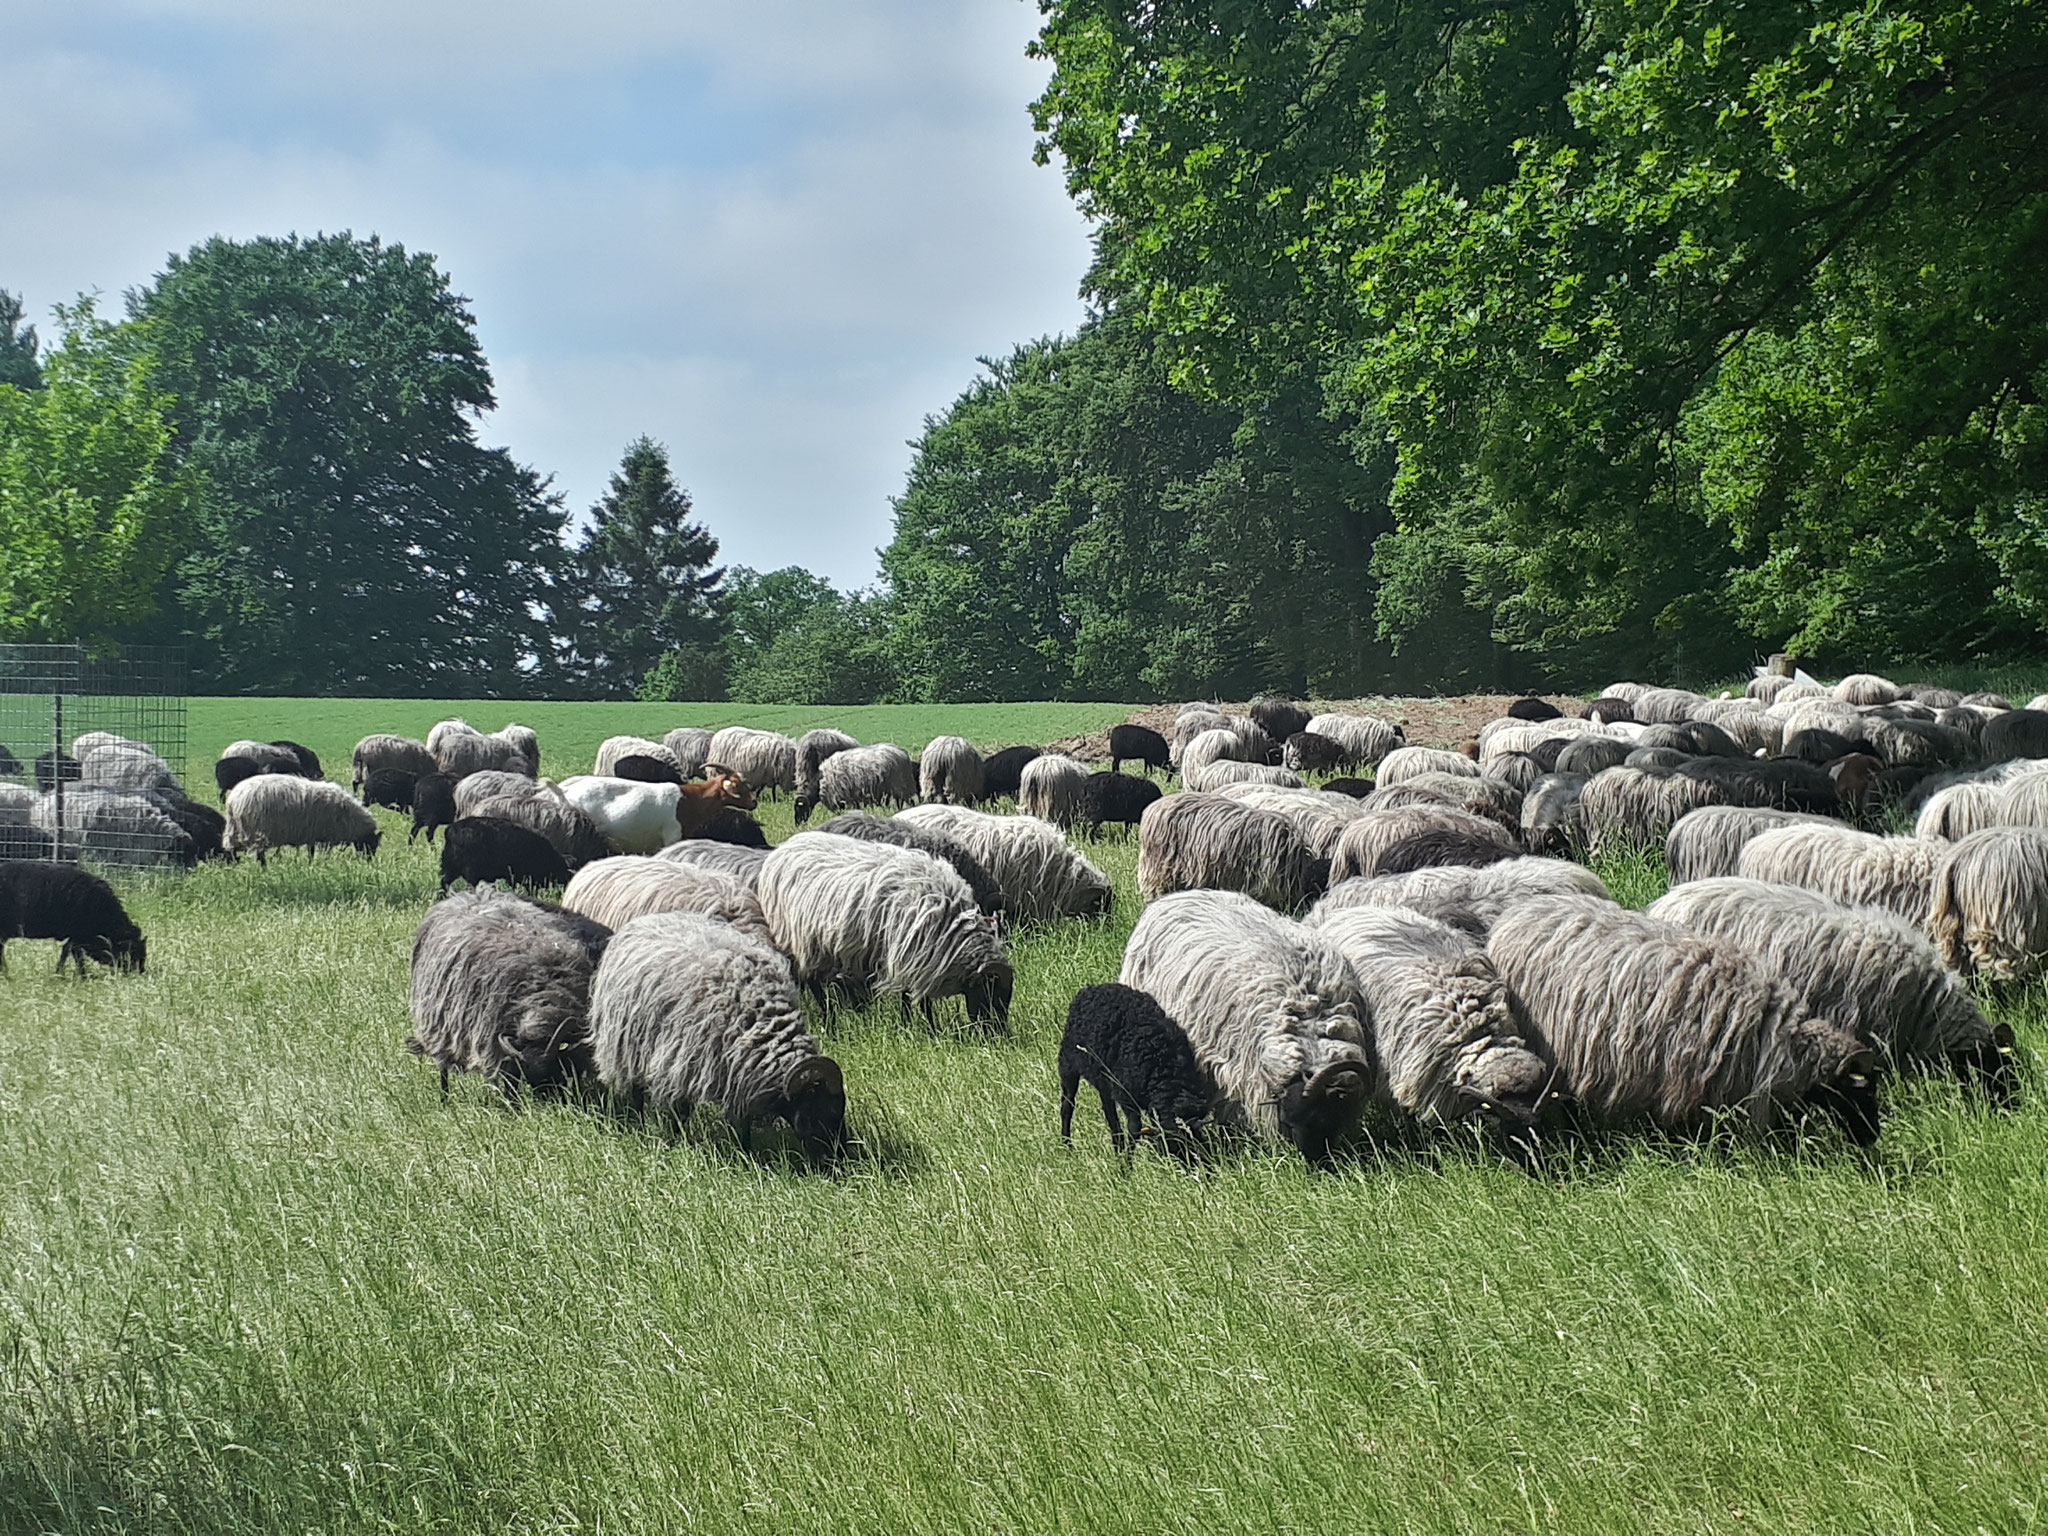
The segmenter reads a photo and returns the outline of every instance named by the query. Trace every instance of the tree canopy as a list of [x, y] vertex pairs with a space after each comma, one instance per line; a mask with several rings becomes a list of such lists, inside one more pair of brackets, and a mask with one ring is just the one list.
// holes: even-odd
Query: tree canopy
[[43, 383], [38, 357], [38, 342], [35, 327], [21, 325], [25, 312], [21, 299], [9, 292], [0, 288], [0, 385], [9, 385], [24, 391], [39, 389]]

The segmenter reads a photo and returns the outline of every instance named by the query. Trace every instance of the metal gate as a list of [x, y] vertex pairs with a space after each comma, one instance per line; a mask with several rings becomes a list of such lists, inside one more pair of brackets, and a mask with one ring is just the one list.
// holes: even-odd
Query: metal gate
[[190, 864], [194, 840], [184, 822], [192, 813], [182, 785], [186, 766], [187, 667], [182, 647], [128, 647], [117, 657], [95, 658], [76, 645], [0, 645], [0, 858], [61, 859], [119, 866], [177, 866]]

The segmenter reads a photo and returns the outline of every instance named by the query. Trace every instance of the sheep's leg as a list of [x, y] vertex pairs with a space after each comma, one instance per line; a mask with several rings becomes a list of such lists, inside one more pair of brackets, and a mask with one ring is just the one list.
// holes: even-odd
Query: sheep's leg
[[450, 1093], [450, 1067], [444, 1062], [440, 1069], [440, 1092], [444, 1102]]
[[1072, 1121], [1075, 1110], [1080, 1076], [1078, 1072], [1071, 1072], [1063, 1068], [1060, 1074], [1061, 1095], [1060, 1104], [1061, 1137], [1064, 1142], [1071, 1144]]
[[1114, 1096], [1109, 1090], [1098, 1086], [1098, 1092], [1103, 1112], [1115, 1149], [1121, 1154], [1128, 1150], [1124, 1128]]
[[936, 1029], [935, 1001], [927, 997], [921, 1004], [923, 1022], [928, 1030]]

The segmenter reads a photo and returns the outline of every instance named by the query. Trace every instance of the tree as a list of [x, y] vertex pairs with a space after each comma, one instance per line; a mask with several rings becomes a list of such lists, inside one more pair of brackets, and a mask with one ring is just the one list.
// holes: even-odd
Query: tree
[[719, 604], [725, 633], [722, 644], [727, 676], [738, 677], [768, 652], [778, 638], [806, 618], [815, 608], [838, 601], [838, 594], [829, 580], [795, 565], [764, 573], [743, 566], [728, 570]]
[[42, 388], [42, 372], [38, 362], [38, 342], [34, 327], [20, 325], [25, 313], [21, 299], [0, 288], [0, 385], [10, 385], [25, 392]]
[[170, 401], [154, 387], [149, 360], [125, 347], [115, 328], [95, 318], [90, 300], [59, 312], [63, 338], [47, 360], [47, 386], [31, 391], [0, 383], [0, 636], [12, 641], [103, 644], [120, 628], [153, 614], [157, 589], [177, 558], [190, 531], [198, 486], [192, 472], [177, 466], [171, 448]]
[[476, 440], [477, 421], [495, 402], [471, 315], [429, 256], [345, 234], [236, 242], [217, 237], [172, 260], [152, 286], [129, 296], [130, 313], [158, 361], [155, 381], [175, 396], [180, 461], [208, 477], [197, 537], [175, 577], [176, 629], [195, 644], [195, 672], [213, 687], [239, 691], [341, 692], [455, 696], [531, 691], [550, 650], [546, 611], [562, 599], [553, 582], [564, 512], [538, 475]]
[[571, 670], [585, 688], [601, 696], [630, 697], [668, 655], [680, 658], [668, 667], [672, 677], [700, 676], [719, 639], [717, 600], [723, 570], [712, 568], [719, 544], [702, 525], [690, 520], [691, 499], [674, 481], [665, 447], [644, 436], [629, 445], [605, 495], [596, 505], [573, 557], [575, 604]]
[[880, 702], [893, 695], [893, 673], [889, 656], [885, 604], [870, 594], [839, 595], [836, 591], [804, 612], [733, 676], [732, 696], [747, 703], [770, 704], [840, 705]]

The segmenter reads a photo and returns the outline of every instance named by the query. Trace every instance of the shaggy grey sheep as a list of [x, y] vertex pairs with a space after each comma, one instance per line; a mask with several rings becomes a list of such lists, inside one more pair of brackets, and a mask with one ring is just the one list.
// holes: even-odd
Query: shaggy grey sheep
[[592, 773], [596, 776], [613, 777], [620, 761], [629, 756], [643, 756], [677, 769], [680, 776], [680, 765], [670, 750], [663, 744], [644, 737], [629, 735], [618, 735], [604, 739], [598, 748]]
[[1766, 705], [1773, 703], [1783, 689], [1791, 684], [1792, 678], [1788, 676], [1765, 673], [1751, 678], [1745, 690], [1747, 699]]
[[1138, 885], [1147, 901], [1178, 891], [1204, 888], [1238, 891], [1283, 911], [1297, 911], [1318, 895], [1327, 883], [1330, 861], [1319, 857], [1289, 818], [1221, 795], [1188, 793], [1164, 798], [1146, 809], [1139, 823]]
[[1226, 727], [1219, 726], [1201, 732], [1186, 744], [1178, 754], [1177, 763], [1184, 780], [1198, 774], [1210, 764], [1228, 760], [1243, 762], [1251, 761], [1239, 736]]
[[1632, 750], [1630, 744], [1616, 738], [1602, 735], [1585, 734], [1567, 742], [1556, 759], [1554, 772], [1586, 778], [1610, 768], [1621, 766]]
[[1433, 918], [1401, 908], [1352, 907], [1317, 911], [1305, 924], [1331, 941], [1345, 955], [1369, 1005], [1383, 1097], [1427, 1126], [1442, 1128], [1479, 1116], [1501, 1133], [1514, 1138], [1532, 1129], [1554, 1069], [1523, 1040], [1502, 981], [1478, 940]]
[[1341, 744], [1331, 738], [1302, 730], [1286, 738], [1283, 743], [1282, 766], [1299, 774], [1329, 772], [1349, 765], [1349, 755]]
[[800, 983], [821, 991], [836, 984], [855, 993], [892, 992], [921, 1005], [929, 1021], [935, 999], [963, 994], [971, 1022], [1006, 1029], [1015, 976], [994, 922], [980, 911], [966, 882], [947, 864], [920, 851], [806, 831], [771, 851], [760, 872], [757, 889], [775, 945], [791, 957]]
[[1952, 767], [1967, 762], [1972, 755], [1971, 739], [1963, 732], [1931, 722], [1915, 720], [1875, 720], [1866, 723], [1864, 740], [1874, 747], [1887, 765], [1904, 766]]
[[1278, 813], [1290, 821], [1319, 858], [1332, 856], [1343, 833], [1352, 823], [1368, 813], [1360, 801], [1349, 796], [1310, 789], [1297, 789], [1254, 783], [1224, 785], [1213, 793], [1260, 809]]
[[1483, 773], [1479, 763], [1462, 753], [1422, 747], [1408, 746], [1393, 750], [1380, 762], [1375, 782], [1381, 786], [1392, 786], [1427, 773], [1437, 773], [1476, 778]]
[[437, 760], [423, 742], [391, 734], [373, 734], [360, 739], [352, 751], [352, 786], [360, 792], [373, 770], [385, 769], [412, 774], [415, 779], [439, 772]]
[[926, 805], [905, 809], [896, 819], [958, 842], [986, 869], [1002, 893], [1005, 912], [1012, 918], [1028, 921], [1105, 914], [1111, 909], [1113, 890], [1109, 876], [1070, 844], [1064, 834], [1049, 822], [1027, 815], [998, 816], [953, 806]]
[[616, 931], [636, 918], [658, 912], [692, 912], [725, 922], [767, 945], [772, 942], [757, 894], [735, 877], [704, 866], [649, 856], [623, 855], [590, 864], [571, 877], [562, 895], [562, 906]]
[[751, 891], [756, 891], [760, 867], [767, 857], [767, 850], [705, 839], [687, 839], [665, 847], [656, 857], [673, 862], [700, 867], [731, 876]]
[[1710, 783], [1672, 773], [1618, 766], [1591, 777], [1580, 798], [1580, 809], [1592, 855], [1656, 848], [1665, 841], [1672, 826], [1688, 812], [1722, 800]]
[[467, 775], [454, 785], [454, 804], [457, 817], [478, 814], [477, 807], [490, 800], [525, 797], [541, 792], [541, 781], [523, 774], [494, 770], [487, 770]]
[[569, 803], [549, 785], [540, 793], [510, 795], [478, 802], [464, 814], [508, 820], [543, 837], [563, 859], [567, 868], [572, 872], [593, 861], [611, 856], [617, 851], [587, 814]]
[[1723, 1114], [1736, 1114], [1756, 1131], [1769, 1132], [1816, 1108], [1836, 1117], [1852, 1140], [1867, 1146], [1878, 1137], [1877, 1058], [1847, 1027], [1813, 1014], [1802, 997], [1735, 944], [1584, 896], [1527, 899], [1507, 910], [1491, 930], [1487, 950], [1521, 1010], [1532, 1043], [1559, 1065], [1565, 1090], [1600, 1124], [1614, 1125], [1647, 1119], [1672, 1130], [1706, 1130]]
[[1580, 801], [1589, 778], [1585, 775], [1559, 771], [1544, 776], [1524, 795], [1521, 820], [1521, 837], [1526, 850], [1535, 854], [1573, 854], [1583, 849], [1587, 840]]
[[1453, 926], [1484, 931], [1514, 904], [1537, 896], [1580, 895], [1611, 902], [1612, 898], [1602, 880], [1585, 866], [1558, 858], [1526, 857], [1478, 867], [1446, 866], [1368, 879], [1353, 878], [1333, 885], [1314, 910], [1319, 913], [1357, 907], [1401, 907], [1435, 917]]
[[1404, 735], [1400, 727], [1372, 717], [1337, 713], [1325, 713], [1313, 717], [1305, 729], [1337, 742], [1344, 752], [1347, 766], [1374, 767], [1391, 752], [1404, 744]]
[[1649, 686], [1631, 681], [1622, 681], [1609, 684], [1602, 692], [1601, 697], [1618, 699], [1632, 706], [1645, 694], [1652, 691]]
[[950, 865], [970, 887], [978, 907], [986, 914], [997, 915], [1006, 911], [1004, 893], [993, 875], [963, 843], [941, 831], [918, 824], [901, 816], [879, 817], [863, 812], [844, 812], [829, 819], [818, 830], [825, 833], [892, 845], [925, 853]]
[[541, 768], [540, 749], [537, 733], [531, 728], [515, 723], [507, 723], [496, 734], [511, 745], [523, 760], [532, 774], [538, 776]]
[[1046, 753], [1028, 762], [1019, 778], [1018, 805], [1021, 812], [1070, 830], [1086, 815], [1086, 786], [1089, 772], [1084, 764], [1063, 755]]
[[1835, 699], [1854, 706], [1890, 704], [1900, 696], [1898, 686], [1889, 680], [1873, 674], [1850, 674], [1836, 684], [1833, 692]]
[[590, 1038], [597, 1076], [610, 1092], [629, 1107], [685, 1122], [700, 1103], [719, 1107], [749, 1152], [756, 1128], [781, 1118], [813, 1160], [832, 1157], [844, 1146], [845, 1104], [843, 1077], [837, 1063], [822, 1055], [804, 1020], [798, 991], [782, 958], [766, 945], [714, 919], [673, 911], [640, 918], [612, 938], [590, 988]]
[[1390, 847], [1425, 830], [1450, 830], [1496, 845], [1504, 854], [1519, 851], [1516, 840], [1496, 823], [1456, 807], [1441, 805], [1415, 805], [1384, 810], [1369, 809], [1346, 825], [1331, 854], [1329, 876], [1332, 885], [1370, 874]]
[[[868, 746], [843, 749], [824, 759], [818, 773], [818, 798], [828, 810], [843, 811], [874, 805], [907, 806], [917, 797], [917, 764], [904, 749], [894, 743], [884, 742]], [[800, 826], [806, 823], [816, 804], [800, 789], [795, 800], [795, 822]]]
[[1511, 831], [1519, 829], [1522, 795], [1512, 785], [1490, 775], [1470, 776], [1432, 772], [1418, 774], [1388, 789], [1418, 792], [1491, 820]]
[[[63, 860], [83, 860], [100, 865], [137, 868], [177, 866], [191, 868], [199, 853], [188, 830], [150, 793], [68, 783], [64, 787], [60, 830], [58, 796], [54, 793], [40, 795], [30, 808], [29, 826], [51, 836]], [[307, 782], [279, 777], [279, 782]]]
[[919, 759], [920, 799], [927, 803], [975, 805], [982, 797], [983, 761], [979, 750], [962, 736], [945, 735], [931, 739]]
[[1306, 783], [1300, 776], [1285, 768], [1259, 763], [1228, 759], [1223, 759], [1196, 766], [1185, 767], [1182, 781], [1187, 789], [1198, 792], [1210, 792], [1232, 784], [1251, 784], [1298, 789], [1306, 788]]
[[2014, 1086], [2010, 1029], [1987, 1020], [1966, 986], [1920, 929], [1879, 908], [1843, 906], [1816, 892], [1737, 878], [1710, 878], [1691, 883], [1651, 904], [1649, 914], [1728, 941], [1801, 994], [1810, 1010], [1850, 1030], [1896, 1065], [1923, 1069], [1951, 1069], [1968, 1078], [1982, 1078], [2003, 1094]]
[[815, 807], [822, 794], [821, 770], [823, 763], [836, 754], [859, 747], [860, 743], [848, 733], [829, 728], [818, 728], [807, 732], [797, 742], [794, 792], [800, 806]]
[[370, 858], [382, 838], [373, 814], [338, 784], [280, 775], [263, 775], [235, 785], [225, 800], [227, 827], [223, 845], [230, 854], [255, 853], [259, 866], [266, 863], [269, 850], [297, 846], [310, 853], [323, 846], [347, 846]]
[[1764, 807], [1708, 806], [1688, 813], [1675, 823], [1667, 837], [1665, 854], [1670, 886], [1736, 874], [1742, 850], [1751, 841], [1769, 831], [1797, 825], [1837, 825], [1826, 818]]
[[414, 1026], [408, 1049], [438, 1066], [444, 1095], [452, 1072], [476, 1072], [509, 1097], [522, 1081], [541, 1092], [566, 1086], [589, 1070], [588, 1009], [591, 978], [610, 938], [609, 929], [548, 903], [526, 899], [486, 886], [450, 896], [430, 907], [416, 935], [411, 962], [410, 1005]]
[[1968, 835], [1942, 851], [1934, 876], [1928, 928], [1946, 962], [1964, 975], [1975, 975], [1997, 983], [2024, 981], [2038, 974], [2048, 947], [2048, 831], [2032, 828], [1995, 828]]
[[1354, 1129], [1366, 1107], [1376, 1078], [1370, 1010], [1350, 965], [1331, 940], [1234, 892], [1203, 890], [1166, 895], [1144, 910], [1127, 944], [1119, 982], [1151, 995], [1186, 1031], [1200, 1061], [1219, 1090], [1219, 1110], [1268, 1138], [1287, 1141], [1315, 1164]]
[[498, 735], [486, 735], [468, 729], [446, 733], [434, 755], [442, 773], [458, 782], [471, 774], [491, 770], [534, 776], [534, 769], [511, 743]]
[[458, 718], [449, 718], [436, 723], [430, 730], [426, 742], [427, 749], [438, 758], [444, 746], [457, 735], [481, 734], [465, 720]]
[[1914, 835], [1927, 840], [1952, 842], [1970, 834], [1999, 824], [2005, 801], [2006, 784], [1988, 777], [1953, 783], [1935, 792], [1923, 804], [1916, 819]]
[[737, 773], [753, 791], [795, 791], [797, 745], [791, 738], [780, 733], [730, 725], [713, 735], [706, 764], [716, 764]]
[[147, 747], [136, 744], [105, 744], [82, 760], [80, 782], [88, 786], [141, 791], [178, 788], [178, 781], [167, 763]]
[[1187, 747], [1199, 736], [1211, 730], [1222, 730], [1228, 732], [1228, 723], [1220, 710], [1207, 706], [1191, 709], [1184, 706], [1167, 734], [1169, 745], [1169, 757], [1171, 764], [1177, 768]]
[[713, 735], [709, 729], [697, 727], [680, 727], [665, 733], [662, 743], [686, 780], [700, 776], [708, 759]]
[[1736, 872], [1743, 877], [1813, 890], [1847, 905], [1880, 907], [1918, 925], [1927, 922], [1939, 846], [1914, 837], [1884, 837], [1835, 824], [1823, 823], [1782, 828], [1759, 835], [1741, 849]]
[[1670, 688], [1645, 689], [1630, 702], [1636, 720], [1645, 724], [1677, 724], [1692, 718], [1693, 711], [1708, 702], [1704, 696], [1689, 690]]

